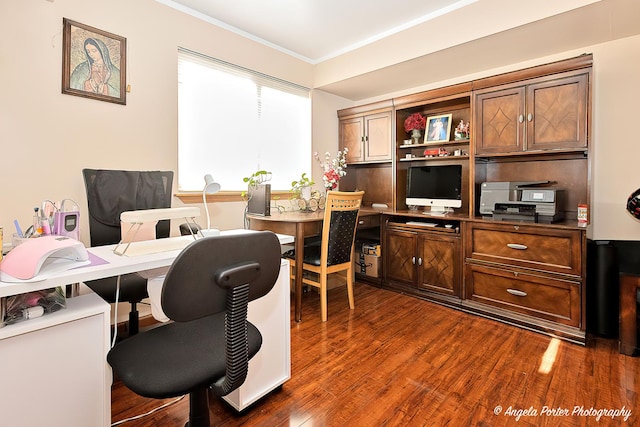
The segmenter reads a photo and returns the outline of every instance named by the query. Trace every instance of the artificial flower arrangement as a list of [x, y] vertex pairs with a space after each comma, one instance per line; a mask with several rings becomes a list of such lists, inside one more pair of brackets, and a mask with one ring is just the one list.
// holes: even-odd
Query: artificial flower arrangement
[[415, 113], [406, 118], [404, 123], [405, 131], [410, 132], [413, 130], [424, 130], [426, 127], [426, 118], [419, 113]]
[[348, 152], [348, 148], [344, 148], [344, 150], [338, 151], [336, 157], [332, 159], [330, 153], [326, 152], [324, 157], [324, 161], [319, 158], [318, 152], [314, 153], [314, 156], [324, 170], [322, 178], [323, 178], [324, 186], [327, 191], [337, 188], [339, 180], [346, 175], [346, 170], [347, 166], [346, 161], [346, 156]]

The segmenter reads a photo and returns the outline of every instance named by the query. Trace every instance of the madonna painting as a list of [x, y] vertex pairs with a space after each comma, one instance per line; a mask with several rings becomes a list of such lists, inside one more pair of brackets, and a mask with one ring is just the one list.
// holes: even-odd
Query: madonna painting
[[126, 39], [64, 18], [63, 23], [63, 70], [62, 93], [122, 104], [126, 104], [126, 56]]

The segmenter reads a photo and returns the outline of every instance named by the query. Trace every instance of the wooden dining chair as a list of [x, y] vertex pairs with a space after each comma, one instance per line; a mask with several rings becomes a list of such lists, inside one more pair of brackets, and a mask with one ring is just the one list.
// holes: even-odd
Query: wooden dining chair
[[[321, 316], [324, 323], [327, 319], [327, 287], [328, 275], [345, 270], [349, 304], [350, 309], [354, 309], [353, 283], [354, 279], [353, 260], [355, 233], [358, 221], [358, 216], [363, 196], [365, 191], [351, 192], [328, 191], [326, 199], [326, 203], [323, 221], [322, 236], [319, 244], [315, 243], [305, 244], [303, 269], [314, 274], [310, 275], [303, 275], [303, 283], [319, 289], [321, 301]], [[286, 257], [290, 259], [291, 277], [295, 277], [294, 270], [296, 268], [295, 253], [288, 253]]]

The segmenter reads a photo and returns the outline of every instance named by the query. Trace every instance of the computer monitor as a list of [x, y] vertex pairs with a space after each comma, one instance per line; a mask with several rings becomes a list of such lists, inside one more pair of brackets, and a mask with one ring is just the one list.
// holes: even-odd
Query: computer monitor
[[431, 208], [429, 213], [436, 214], [443, 214], [452, 210], [452, 208], [458, 208], [462, 207], [462, 165], [434, 165], [432, 166], [413, 166], [408, 169], [407, 178], [406, 204], [411, 207], [420, 206], [427, 206]]

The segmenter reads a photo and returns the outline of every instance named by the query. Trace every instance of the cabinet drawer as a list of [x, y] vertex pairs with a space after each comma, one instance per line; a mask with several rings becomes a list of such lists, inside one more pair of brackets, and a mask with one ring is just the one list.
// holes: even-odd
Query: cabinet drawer
[[566, 281], [507, 270], [467, 264], [467, 298], [471, 300], [514, 312], [529, 315], [542, 319], [575, 327], [580, 327], [580, 316], [581, 304], [579, 283]]
[[357, 227], [360, 228], [370, 228], [375, 227], [380, 225], [380, 216], [381, 215], [378, 214], [374, 215], [360, 215], [358, 218], [358, 223]]
[[576, 276], [582, 276], [582, 232], [578, 230], [549, 229], [516, 225], [484, 224], [473, 224], [469, 232], [466, 257], [472, 259], [499, 263]]

